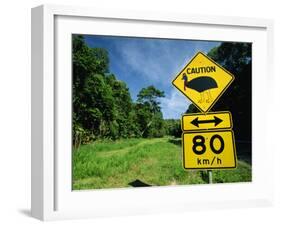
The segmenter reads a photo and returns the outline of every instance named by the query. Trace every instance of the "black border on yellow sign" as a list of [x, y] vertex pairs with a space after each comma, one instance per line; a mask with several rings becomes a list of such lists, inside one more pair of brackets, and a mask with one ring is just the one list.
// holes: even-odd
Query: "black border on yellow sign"
[[[208, 170], [219, 169], [233, 169], [237, 168], [237, 157], [236, 150], [235, 139], [233, 130], [229, 130], [230, 129], [226, 130], [221, 130], [213, 131], [215, 130], [209, 131], [191, 132], [183, 132], [182, 135], [182, 146], [183, 168], [187, 170], [200, 170], [204, 169]], [[233, 143], [234, 161], [235, 165], [230, 167], [202, 167], [194, 168], [190, 167], [185, 167], [185, 160], [184, 143], [184, 134], [192, 134], [196, 133], [197, 134], [213, 132], [224, 132], [226, 131], [231, 132], [233, 141], [232, 143]]]
[[[222, 95], [230, 85], [233, 81], [235, 78], [235, 76], [224, 68], [217, 63], [213, 60], [203, 53], [199, 51], [189, 62], [177, 75], [173, 80], [172, 82], [173, 86], [175, 86], [178, 90], [192, 102], [202, 113], [204, 113], [208, 112]], [[230, 75], [232, 78], [231, 80], [221, 92], [206, 111], [205, 111], [202, 109], [194, 102], [183, 92], [176, 86], [174, 84], [174, 82], [179, 75], [189, 66], [197, 55], [198, 55], [201, 54], [204, 56], [217, 66]]]
[[[216, 112], [210, 112], [203, 114], [201, 112], [199, 113], [193, 113], [183, 114], [181, 118], [181, 129], [183, 132], [187, 132], [204, 131], [219, 131], [228, 129], [232, 129], [233, 127], [232, 115], [230, 111], [220, 111]], [[229, 114], [230, 120], [230, 127], [218, 128], [208, 129], [210, 128], [200, 129], [200, 128], [192, 130], [193, 129], [189, 130], [184, 130], [183, 123], [183, 118], [186, 116], [194, 116], [198, 115], [198, 116], [202, 115], [205, 116], [203, 115], [218, 114], [225, 114], [225, 113]]]

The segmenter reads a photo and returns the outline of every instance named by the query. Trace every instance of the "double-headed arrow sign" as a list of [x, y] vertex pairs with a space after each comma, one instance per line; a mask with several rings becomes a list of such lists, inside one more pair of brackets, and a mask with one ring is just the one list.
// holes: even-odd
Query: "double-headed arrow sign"
[[196, 113], [187, 114], [183, 115], [182, 120], [182, 130], [185, 131], [209, 130], [218, 129], [228, 129], [232, 128], [232, 121], [230, 112], [229, 112], [223, 111], [225, 112], [211, 112], [206, 114]]
[[214, 123], [215, 127], [220, 124], [223, 120], [215, 116], [214, 115], [213, 119], [209, 120], [199, 120], [199, 117], [197, 117], [191, 121], [191, 125], [192, 124], [197, 127], [199, 128], [200, 123], [201, 124]]

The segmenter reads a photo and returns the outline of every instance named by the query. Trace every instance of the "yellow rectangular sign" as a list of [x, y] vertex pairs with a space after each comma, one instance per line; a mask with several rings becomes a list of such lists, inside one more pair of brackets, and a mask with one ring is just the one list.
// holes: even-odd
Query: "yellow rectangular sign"
[[183, 133], [182, 137], [183, 157], [183, 165], [185, 169], [213, 169], [232, 168], [236, 168], [236, 161], [237, 163], [236, 154], [236, 150], [234, 140], [234, 135], [232, 130], [222, 130], [218, 131], [211, 131], [191, 132]]
[[195, 131], [204, 130], [231, 129], [232, 127], [232, 120], [231, 113], [229, 112], [223, 111], [221, 112], [213, 112], [206, 114], [199, 113], [187, 114], [182, 116], [182, 130], [185, 131]]

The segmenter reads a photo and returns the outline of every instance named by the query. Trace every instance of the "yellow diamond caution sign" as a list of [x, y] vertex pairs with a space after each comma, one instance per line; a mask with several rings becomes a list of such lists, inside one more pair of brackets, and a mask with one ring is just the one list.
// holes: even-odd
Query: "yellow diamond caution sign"
[[182, 138], [183, 144], [183, 165], [185, 169], [215, 169], [232, 168], [236, 168], [236, 151], [235, 147], [233, 131], [231, 130], [223, 130], [219, 131], [211, 131], [191, 132], [187, 132], [183, 133]]
[[203, 112], [208, 112], [214, 104], [225, 91], [234, 79], [233, 75], [221, 66], [201, 52], [198, 52], [183, 69], [176, 77], [172, 82], [174, 86], [193, 102], [193, 104]]
[[214, 129], [218, 130], [219, 129], [231, 129], [232, 127], [232, 120], [231, 113], [226, 111], [221, 111], [223, 112], [210, 112], [206, 114], [198, 113], [186, 114], [182, 116], [182, 130], [185, 131], [190, 131], [209, 130]]

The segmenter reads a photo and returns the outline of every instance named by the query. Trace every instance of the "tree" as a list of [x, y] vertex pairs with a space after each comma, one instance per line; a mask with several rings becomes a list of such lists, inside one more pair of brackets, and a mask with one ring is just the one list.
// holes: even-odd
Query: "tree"
[[[233, 120], [234, 128], [236, 139], [251, 141], [251, 129], [252, 125], [251, 121], [252, 107], [252, 85], [251, 87], [252, 80], [252, 58], [251, 43], [237, 43], [225, 42], [219, 46], [211, 49], [207, 55], [226, 69], [230, 72], [235, 76], [235, 80], [231, 85], [215, 104], [212, 111], [223, 111], [227, 110], [231, 112]], [[198, 112], [198, 110], [192, 103], [187, 110], [187, 113], [191, 113]]]
[[252, 58], [251, 43], [236, 43], [224, 42], [220, 46], [213, 49], [208, 53], [209, 58], [210, 57], [229, 71], [235, 76], [235, 80], [224, 94], [220, 98], [213, 108], [214, 111], [229, 110], [232, 114], [234, 128], [236, 139], [243, 140], [251, 141], [251, 134], [252, 96]]
[[125, 82], [118, 80], [115, 75], [109, 72], [109, 60], [107, 50], [99, 48], [90, 48], [85, 42], [83, 36], [77, 35], [73, 35], [72, 49], [73, 75], [73, 82], [72, 86], [73, 94], [73, 119], [72, 123], [73, 135], [73, 144], [75, 149], [79, 148], [80, 143], [87, 143], [99, 139], [116, 139], [134, 137], [162, 137], [165, 133], [165, 127], [160, 105], [159, 98], [164, 97], [164, 93], [153, 86], [145, 87], [139, 92], [137, 102], [133, 103], [129, 90]]
[[142, 104], [145, 105], [149, 106], [149, 107], [153, 113], [159, 112], [161, 110], [160, 105], [159, 98], [164, 97], [165, 97], [164, 92], [157, 89], [153, 86], [149, 86], [146, 88], [141, 89], [141, 90], [137, 96], [138, 97], [137, 102]]
[[240, 72], [244, 69], [244, 67], [250, 63], [251, 63], [251, 43], [240, 43], [224, 42], [219, 46], [214, 48], [209, 51], [208, 56], [234, 74], [236, 74]]
[[129, 90], [125, 82], [116, 79], [116, 77], [112, 74], [111, 74], [106, 77], [107, 82], [111, 87], [112, 91], [112, 95], [114, 99], [114, 102], [116, 113], [115, 121], [118, 126], [117, 131], [116, 138], [126, 138], [134, 136], [132, 133], [133, 130], [132, 125], [134, 123], [131, 119], [131, 114], [133, 107], [133, 105]]
[[[104, 135], [108, 131], [105, 127], [105, 121], [107, 121], [114, 117], [114, 109], [111, 108], [113, 102], [111, 94], [111, 87], [106, 84], [105, 79], [105, 74], [108, 70], [109, 61], [107, 51], [103, 49], [93, 48], [88, 47], [85, 42], [83, 36], [79, 35], [73, 35], [72, 49], [73, 79], [72, 89], [73, 91], [73, 132], [74, 144], [78, 140], [82, 142], [90, 141], [98, 136]], [[76, 137], [79, 136], [79, 139]]]
[[177, 138], [181, 137], [182, 133], [181, 126], [181, 121], [178, 119], [168, 119], [164, 120], [165, 124], [165, 128], [166, 130], [165, 134], [168, 135], [173, 136]]
[[190, 104], [188, 108], [185, 113], [195, 113], [199, 112], [199, 111], [195, 105], [194, 104]]
[[146, 137], [155, 137], [155, 136], [159, 137], [163, 136], [164, 132], [163, 129], [164, 127], [163, 118], [160, 105], [159, 98], [164, 97], [164, 92], [157, 89], [153, 86], [149, 86], [149, 87], [141, 89], [138, 95], [136, 96], [138, 97], [136, 107], [136, 111], [138, 122], [140, 128], [141, 134], [141, 136]]

